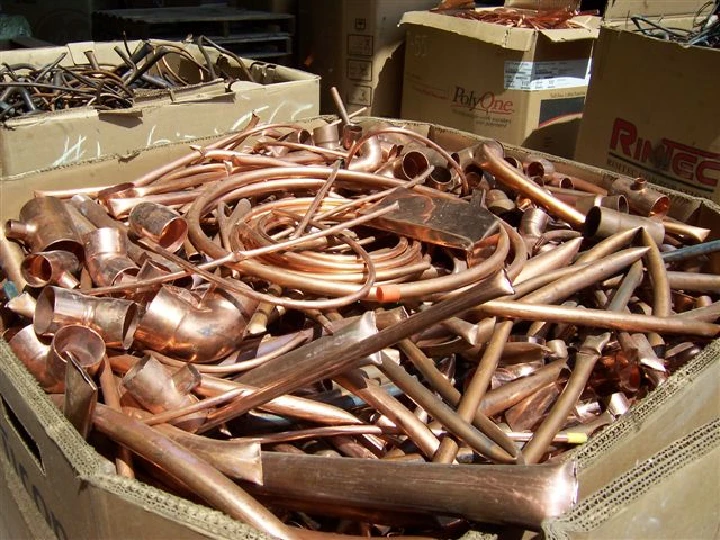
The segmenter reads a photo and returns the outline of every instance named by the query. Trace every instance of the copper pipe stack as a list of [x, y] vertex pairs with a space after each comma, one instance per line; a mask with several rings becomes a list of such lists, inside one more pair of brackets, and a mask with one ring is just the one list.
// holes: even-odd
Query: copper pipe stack
[[542, 521], [572, 509], [577, 491], [573, 459], [559, 459], [660, 385], [720, 332], [720, 280], [712, 272], [709, 230], [674, 221], [669, 199], [639, 179], [618, 177], [604, 187], [564, 173], [550, 156], [509, 154], [494, 140], [464, 149], [446, 149], [424, 136], [396, 125], [359, 125], [349, 116], [310, 131], [296, 124], [258, 125], [255, 119], [242, 131], [116, 187], [37, 193], [0, 235], [4, 336], [13, 351], [72, 422], [124, 475], [207, 504], [278, 538], [301, 538], [326, 534], [455, 538], [485, 522], [539, 530]]

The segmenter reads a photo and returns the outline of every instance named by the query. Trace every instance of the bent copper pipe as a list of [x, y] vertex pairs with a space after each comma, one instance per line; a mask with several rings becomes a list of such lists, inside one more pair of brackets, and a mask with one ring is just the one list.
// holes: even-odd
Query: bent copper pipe
[[585, 222], [585, 216], [572, 207], [561, 201], [538, 186], [521, 172], [513, 168], [503, 160], [501, 156], [495, 154], [487, 144], [483, 144], [476, 156], [479, 166], [493, 174], [499, 181], [523, 195], [529, 198], [534, 202], [546, 209], [549, 214], [562, 219], [574, 227], [581, 228]]
[[[177, 372], [181, 374], [180, 378], [170, 374], [163, 365], [150, 354], [127, 371], [122, 382], [123, 386], [134, 399], [150, 412], [157, 414], [181, 408], [195, 403], [199, 400], [191, 394], [191, 390], [200, 383], [200, 374], [189, 364]], [[170, 421], [186, 431], [194, 432], [202, 425], [207, 415], [206, 411], [184, 416], [182, 419]], [[182, 379], [183, 375], [189, 375], [192, 379], [190, 383], [184, 385]]]
[[201, 296], [177, 287], [166, 285], [161, 288], [147, 306], [137, 325], [135, 339], [149, 348], [191, 362], [211, 362], [228, 355], [236, 349], [244, 338], [244, 329], [257, 303], [245, 297], [235, 296], [218, 289], [201, 291]]
[[611, 313], [601, 310], [587, 308], [569, 307], [533, 303], [527, 304], [519, 302], [489, 301], [475, 309], [486, 315], [513, 318], [532, 321], [543, 321], [555, 323], [562, 323], [616, 330], [638, 332], [655, 332], [660, 333], [696, 335], [706, 337], [715, 337], [720, 331], [720, 325], [711, 324], [695, 320], [681, 319], [677, 317], [660, 317], [649, 315], [640, 315], [624, 313]]
[[294, 532], [232, 481], [204, 460], [173, 441], [162, 433], [108, 407], [98, 404], [93, 417], [93, 424], [96, 429], [164, 470], [177, 479], [212, 506], [226, 513], [232, 517], [247, 523], [274, 538], [290, 539], [295, 538]]
[[[382, 165], [382, 150], [379, 142], [377, 138], [371, 138], [364, 141], [360, 147], [360, 158], [348, 162], [347, 168], [352, 171], [367, 172], [374, 172]], [[350, 158], [350, 154], [348, 154], [348, 161]]]
[[183, 217], [165, 206], [148, 202], [134, 206], [128, 216], [128, 224], [131, 231], [139, 237], [148, 238], [169, 251], [174, 252], [180, 248], [187, 237], [188, 227], [187, 223]]
[[592, 207], [588, 213], [585, 225], [585, 234], [589, 236], [595, 236], [606, 237], [622, 231], [625, 231], [642, 227], [648, 230], [653, 240], [657, 245], [661, 245], [663, 241], [665, 233], [665, 229], [662, 221], [628, 214], [622, 214], [608, 208], [600, 207]]
[[22, 272], [21, 267], [24, 257], [23, 251], [17, 243], [11, 241], [6, 237], [4, 227], [0, 227], [0, 267], [10, 281], [14, 283], [18, 291], [22, 291], [27, 284]]
[[515, 286], [539, 275], [568, 266], [575, 258], [585, 238], [580, 237], [568, 241], [549, 251], [531, 258], [525, 263], [520, 273], [513, 282]]
[[37, 333], [41, 335], [51, 335], [67, 324], [79, 324], [86, 325], [99, 333], [105, 341], [108, 347], [128, 349], [132, 344], [137, 321], [137, 307], [135, 303], [129, 300], [110, 298], [96, 298], [84, 295], [70, 290], [49, 286], [43, 290], [38, 298], [34, 319], [34, 326]]
[[716, 292], [720, 291], [720, 276], [714, 274], [687, 272], [671, 271], [667, 271], [667, 275], [669, 286], [673, 289], [679, 289], [689, 291]]
[[55, 250], [54, 251], [38, 252], [29, 254], [22, 263], [21, 270], [24, 278], [30, 287], [43, 287], [50, 284], [70, 289], [79, 287], [80, 281], [74, 276], [81, 271], [80, 261], [72, 252]]
[[623, 195], [627, 200], [631, 209], [635, 212], [643, 216], [663, 216], [667, 214], [670, 206], [670, 201], [668, 197], [648, 186], [646, 180], [642, 178], [638, 178], [634, 179], [629, 177], [622, 176], [613, 181], [610, 189], [613, 194], [618, 195]]
[[101, 227], [85, 235], [84, 239], [85, 245], [85, 258], [88, 271], [94, 283], [99, 286], [113, 285], [117, 282], [127, 277], [132, 277], [138, 275], [139, 269], [133, 261], [128, 258], [127, 253], [128, 240], [126, 235], [117, 228], [107, 227]]
[[20, 209], [19, 220], [7, 220], [5, 231], [7, 238], [20, 240], [26, 244], [31, 252], [50, 251], [56, 250], [73, 252], [78, 258], [82, 257], [82, 244], [63, 202], [59, 199], [52, 197], [38, 197], [30, 200]]
[[263, 484], [258, 490], [269, 495], [275, 494], [296, 497], [322, 504], [327, 501], [345, 505], [396, 511], [412, 510], [427, 513], [456, 516], [480, 522], [511, 523], [535, 529], [539, 528], [542, 521], [570, 510], [575, 503], [577, 488], [574, 462], [537, 467], [490, 465], [484, 466], [462, 465], [448, 465], [378, 460], [336, 459], [285, 453], [263, 452]]

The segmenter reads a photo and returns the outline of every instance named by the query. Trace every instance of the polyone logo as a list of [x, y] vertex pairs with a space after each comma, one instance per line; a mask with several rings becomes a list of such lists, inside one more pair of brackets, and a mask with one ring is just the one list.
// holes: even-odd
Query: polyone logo
[[713, 188], [717, 186], [720, 179], [720, 154], [710, 152], [679, 143], [666, 138], [661, 139], [659, 143], [653, 145], [650, 141], [639, 136], [639, 131], [636, 125], [621, 118], [615, 118], [610, 143], [610, 154], [614, 157], [639, 166], [647, 164], [654, 169], [666, 172], [681, 180], [685, 180]]
[[488, 114], [507, 115], [512, 115], [514, 112], [514, 105], [512, 100], [498, 98], [493, 92], [478, 93], [474, 90], [469, 91], [465, 88], [456, 85], [453, 95], [452, 102], [460, 106], [465, 107], [473, 111], [483, 111]]

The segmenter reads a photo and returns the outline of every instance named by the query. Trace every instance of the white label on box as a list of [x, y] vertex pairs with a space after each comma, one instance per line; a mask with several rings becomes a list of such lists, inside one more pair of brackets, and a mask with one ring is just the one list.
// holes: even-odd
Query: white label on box
[[547, 90], [569, 88], [585, 86], [589, 83], [590, 75], [590, 59], [585, 60], [530, 62], [522, 62], [506, 61], [504, 73], [505, 89], [520, 90]]

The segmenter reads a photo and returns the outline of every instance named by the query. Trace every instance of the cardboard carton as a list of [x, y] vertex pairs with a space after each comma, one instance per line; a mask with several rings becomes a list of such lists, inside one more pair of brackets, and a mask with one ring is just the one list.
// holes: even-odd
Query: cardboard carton
[[[262, 535], [225, 515], [137, 481], [116, 476], [114, 465], [83, 440], [4, 342], [0, 340], [0, 484], [0, 498], [0, 528], [0, 538], [49, 538], [52, 532], [60, 540], [75, 538], [132, 538], [140, 540], [216, 538], [258, 540]], [[674, 451], [675, 442], [720, 417], [720, 403], [716, 400], [720, 378], [720, 342], [715, 342], [693, 361], [629, 411], [628, 415], [578, 449], [580, 493], [584, 499], [663, 450]], [[20, 175], [0, 181], [0, 222], [15, 216], [34, 190], [97, 186], [126, 181], [187, 153], [187, 145], [178, 143], [144, 150], [126, 159], [114, 156], [104, 160]], [[720, 236], [720, 208], [710, 202], [667, 190], [672, 199], [673, 217], [711, 228], [715, 237]], [[452, 152], [483, 141], [483, 137], [427, 124], [407, 122], [407, 126], [431, 139]], [[606, 186], [616, 178], [617, 174], [566, 160], [557, 161], [557, 170], [572, 175], [580, 174]], [[506, 149], [508, 155], [523, 159], [530, 151], [510, 145]], [[676, 519], [668, 513], [658, 516], [659, 521]], [[17, 508], [22, 516], [4, 517]], [[307, 121], [308, 128], [319, 125], [319, 120]], [[690, 495], [685, 501], [689, 512], [693, 505]], [[379, 119], [361, 119], [361, 123], [376, 123]], [[699, 519], [712, 517], [697, 513]]]
[[[720, 50], [700, 47], [690, 47], [641, 35], [627, 30], [609, 27], [602, 29], [594, 54], [592, 76], [575, 155], [578, 160], [636, 177], [641, 176], [659, 185], [720, 201], [720, 133], [717, 120], [720, 116], [720, 104], [718, 100], [717, 67], [720, 62]], [[691, 19], [664, 19], [663, 25], [679, 26], [691, 24]]]
[[[265, 122], [291, 121], [319, 114], [319, 78], [315, 75], [284, 67], [252, 61], [252, 67], [257, 83], [239, 81], [229, 91], [225, 82], [198, 84], [182, 89], [139, 92], [133, 108], [103, 111], [87, 107], [57, 111], [6, 120], [0, 127], [0, 175], [7, 176], [93, 159], [116, 155], [127, 156], [145, 148], [220, 134], [239, 129], [255, 113]], [[93, 50], [99, 62], [117, 65], [120, 59], [113, 49], [119, 42], [100, 43], [86, 42], [57, 47], [0, 52], [0, 62], [14, 63], [28, 63], [41, 66], [57, 59], [62, 53], [66, 53], [64, 65], [87, 64], [84, 51]], [[200, 53], [195, 45], [186, 45], [186, 49], [202, 62]], [[218, 52], [210, 50], [211, 61], [217, 61]], [[133, 49], [137, 42], [130, 42], [129, 46]]]
[[600, 18], [584, 16], [577, 21], [585, 27], [576, 29], [540, 30], [514, 28], [427, 12], [405, 13], [401, 23], [408, 28], [402, 107], [402, 117], [447, 125], [511, 143], [567, 157], [572, 155], [590, 72], [590, 57]]
[[367, 106], [367, 114], [389, 117], [399, 117], [403, 73], [405, 29], [397, 26], [404, 12], [419, 9], [428, 9], [437, 5], [438, 0], [316, 0], [312, 2], [300, 3], [301, 47], [300, 59], [306, 68], [322, 77], [321, 111], [331, 115], [338, 113], [330, 94], [330, 87], [337, 87], [349, 112]]

